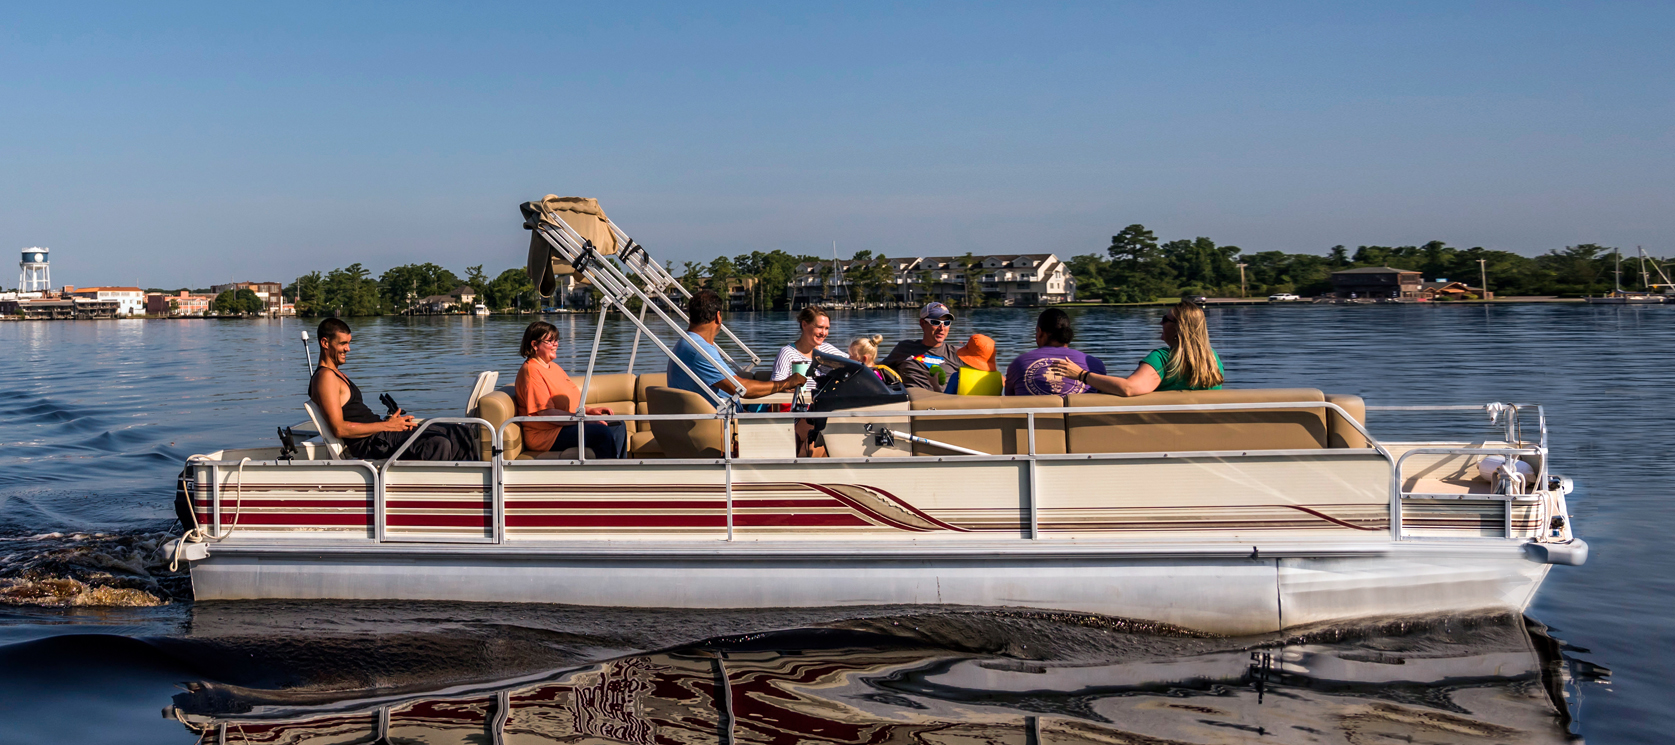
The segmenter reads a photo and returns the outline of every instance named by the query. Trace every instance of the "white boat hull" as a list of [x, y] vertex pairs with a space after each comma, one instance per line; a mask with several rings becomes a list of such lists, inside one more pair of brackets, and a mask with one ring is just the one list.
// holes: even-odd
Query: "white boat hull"
[[1531, 559], [1519, 544], [1503, 541], [1445, 545], [1416, 541], [1388, 544], [1235, 546], [1082, 544], [1069, 547], [890, 545], [729, 544], [569, 546], [558, 544], [486, 548], [427, 545], [356, 547], [294, 542], [215, 547], [191, 569], [198, 600], [285, 599], [430, 600], [551, 603], [619, 607], [716, 608], [769, 608], [893, 604], [937, 604], [1077, 611], [1161, 623], [1213, 634], [1244, 635], [1357, 618], [1494, 609], [1523, 611], [1551, 566]]

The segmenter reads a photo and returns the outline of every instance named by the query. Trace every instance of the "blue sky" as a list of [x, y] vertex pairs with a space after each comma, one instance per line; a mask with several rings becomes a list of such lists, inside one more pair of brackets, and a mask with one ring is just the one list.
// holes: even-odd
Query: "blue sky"
[[758, 250], [906, 254], [1021, 251], [1098, 252], [1123, 225], [1142, 222], [1164, 239], [1201, 236], [1253, 250], [1323, 252], [1333, 244], [1409, 244], [1434, 239], [1532, 254], [1583, 241], [1675, 254], [1675, 44], [1675, 4], [1370, 4], [1278, 3], [804, 5], [597, 4], [591, 14], [566, 4], [219, 4], [191, 5], [10, 4], [0, 15], [0, 248], [52, 247], [55, 284], [202, 285], [232, 279], [279, 279], [359, 261], [377, 273], [394, 264], [431, 260], [458, 271], [480, 262], [493, 272], [519, 264], [526, 241], [516, 204], [549, 193], [597, 196], [615, 221], [659, 256], [678, 261]]

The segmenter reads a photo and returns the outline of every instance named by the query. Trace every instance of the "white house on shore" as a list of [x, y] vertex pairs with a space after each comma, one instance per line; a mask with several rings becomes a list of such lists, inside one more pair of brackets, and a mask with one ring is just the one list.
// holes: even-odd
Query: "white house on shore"
[[1048, 305], [1075, 300], [1076, 283], [1068, 267], [1053, 253], [958, 256], [939, 256], [802, 262], [785, 288], [792, 308], [816, 304], [884, 302], [914, 305], [935, 299], [960, 303], [968, 302], [967, 261], [974, 263], [970, 270], [976, 274], [975, 288], [984, 301], [1008, 305]]
[[103, 301], [116, 301], [116, 316], [136, 316], [145, 314], [145, 292], [139, 287], [89, 287], [79, 288], [72, 286], [66, 286], [62, 295], [67, 298], [82, 298]]

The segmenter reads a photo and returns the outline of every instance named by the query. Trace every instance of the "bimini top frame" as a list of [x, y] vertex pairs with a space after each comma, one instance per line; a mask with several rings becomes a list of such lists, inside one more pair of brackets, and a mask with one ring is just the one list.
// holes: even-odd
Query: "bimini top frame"
[[[544, 263], [534, 260], [539, 254], [533, 250], [529, 268], [531, 281], [541, 290], [553, 269], [553, 262], [571, 267], [601, 293], [603, 299], [595, 337], [581, 391], [584, 401], [593, 372], [607, 314], [615, 306], [637, 327], [627, 371], [633, 371], [642, 334], [695, 381], [698, 377], [646, 323], [647, 308], [682, 339], [689, 320], [680, 302], [669, 296], [671, 287], [683, 300], [692, 296], [646, 250], [606, 217], [592, 200], [585, 200], [595, 209], [584, 217], [604, 223], [615, 246], [603, 251], [566, 221], [552, 206], [568, 201], [551, 195], [544, 200], [521, 204], [525, 227], [546, 244], [548, 261]], [[721, 332], [751, 360], [742, 367], [723, 349], [720, 361], [699, 347], [700, 354], [719, 369], [747, 371], [761, 363], [761, 358], [723, 324]], [[732, 408], [738, 399], [726, 399], [707, 385], [703, 391], [719, 409]], [[629, 300], [640, 302], [639, 316], [629, 313]]]

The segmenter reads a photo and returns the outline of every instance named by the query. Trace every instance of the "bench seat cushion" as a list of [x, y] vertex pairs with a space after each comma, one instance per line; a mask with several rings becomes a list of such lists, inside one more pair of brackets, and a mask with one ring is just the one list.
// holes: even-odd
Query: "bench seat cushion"
[[[1028, 419], [1025, 414], [937, 417], [914, 417], [911, 427], [913, 435], [994, 455], [1028, 454]], [[916, 389], [909, 389], [912, 410], [1064, 408], [1063, 401], [1058, 396], [961, 396]], [[1037, 414], [1035, 418], [1036, 434], [1036, 452], [1040, 454], [1065, 454], [1065, 421], [1062, 414]], [[914, 455], [956, 455], [961, 454], [931, 445], [914, 443]]]
[[1306, 408], [1247, 411], [1162, 412], [1141, 413], [1077, 413], [1077, 408], [1248, 403], [1324, 402], [1324, 395], [1317, 389], [1226, 389], [1222, 390], [1156, 392], [1136, 397], [1122, 397], [1097, 393], [1066, 396], [1066, 440], [1070, 453], [1111, 453], [1233, 451], [1299, 449], [1319, 449], [1329, 447], [1327, 420], [1323, 408]]

